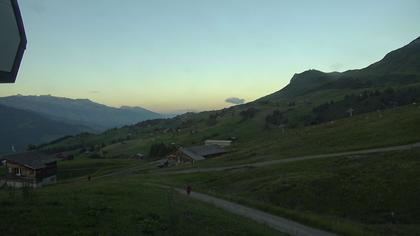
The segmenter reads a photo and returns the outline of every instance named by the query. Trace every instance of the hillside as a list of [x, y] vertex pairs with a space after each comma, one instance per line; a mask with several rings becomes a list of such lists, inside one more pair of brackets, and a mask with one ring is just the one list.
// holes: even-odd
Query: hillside
[[89, 127], [67, 123], [54, 120], [34, 112], [21, 110], [6, 106], [0, 105], [0, 128], [1, 132], [0, 139], [0, 153], [7, 153], [12, 151], [12, 147], [13, 145], [16, 151], [22, 151], [26, 149], [27, 145], [32, 144], [38, 144], [51, 141], [65, 135], [70, 135], [92, 130]]
[[[300, 150], [294, 147], [303, 140], [302, 145], [311, 146], [310, 151], [325, 152], [403, 143], [416, 140], [417, 125], [416, 120], [418, 113], [415, 103], [420, 101], [420, 84], [418, 80], [420, 74], [415, 70], [410, 70], [406, 68], [415, 68], [417, 61], [412, 59], [419, 56], [419, 38], [408, 45], [390, 53], [382, 60], [361, 70], [328, 73], [312, 70], [293, 76], [289, 85], [277, 92], [250, 103], [216, 111], [184, 114], [171, 119], [147, 121], [119, 129], [109, 130], [99, 135], [87, 135], [74, 137], [52, 145], [45, 145], [41, 148], [49, 151], [100, 146], [105, 146], [102, 150], [105, 157], [116, 158], [130, 157], [138, 152], [148, 153], [152, 144], [160, 142], [185, 146], [199, 144], [209, 138], [225, 139], [234, 137], [238, 140], [229, 160], [241, 157], [242, 161], [269, 156], [274, 158], [283, 152], [293, 156], [292, 150]], [[318, 144], [322, 140], [312, 140], [311, 136], [305, 137], [309, 130], [316, 130], [317, 137], [328, 137], [332, 140], [341, 141], [327, 146]], [[390, 74], [380, 65], [392, 63], [402, 69]], [[401, 58], [408, 58], [406, 63], [401, 63]], [[382, 138], [372, 140], [371, 137], [375, 135]], [[405, 79], [401, 76], [409, 76], [416, 79]], [[350, 74], [363, 76], [349, 78]], [[354, 139], [356, 135], [363, 135], [358, 139]], [[331, 126], [324, 130], [329, 121]], [[398, 135], [386, 136], [393, 132]], [[346, 128], [351, 131], [344, 134]], [[328, 130], [337, 130], [336, 134]], [[376, 76], [366, 76], [370, 73]], [[278, 140], [277, 144], [271, 140]], [[368, 119], [367, 124], [364, 119]]]
[[334, 89], [362, 89], [389, 86], [398, 86], [420, 82], [420, 37], [401, 48], [388, 53], [383, 59], [365, 68], [356, 70], [351, 70], [343, 72], [335, 72], [327, 73], [315, 70], [310, 70], [300, 73], [294, 75], [288, 85], [282, 89], [258, 100], [263, 101], [271, 101], [281, 99], [292, 99], [312, 92], [316, 92]]
[[402, 74], [416, 76], [417, 78], [420, 73], [420, 37], [419, 37], [413, 41], [409, 44], [399, 49], [393, 51], [387, 54], [382, 60], [367, 67], [361, 70], [357, 71], [348, 71], [347, 74], [356, 73], [371, 75], [377, 75], [392, 74], [390, 75]]
[[103, 131], [107, 129], [127, 125], [134, 124], [141, 121], [152, 119], [160, 118], [163, 116], [159, 114], [140, 107], [127, 107], [115, 108], [93, 102], [87, 99], [73, 99], [50, 96], [29, 96], [15, 95], [17, 96], [1, 97], [0, 100], [0, 104], [18, 109], [36, 112], [55, 120], [62, 121], [87, 126], [97, 131]]

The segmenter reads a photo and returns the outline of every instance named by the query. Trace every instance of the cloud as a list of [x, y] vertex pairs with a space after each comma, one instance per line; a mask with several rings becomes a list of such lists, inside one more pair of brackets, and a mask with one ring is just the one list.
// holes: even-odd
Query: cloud
[[245, 99], [235, 97], [232, 97], [225, 99], [225, 102], [237, 105], [242, 104], [245, 102]]

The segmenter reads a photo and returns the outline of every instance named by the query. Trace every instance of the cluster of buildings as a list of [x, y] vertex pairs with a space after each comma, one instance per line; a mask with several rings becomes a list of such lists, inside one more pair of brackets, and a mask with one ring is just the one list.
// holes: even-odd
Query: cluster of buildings
[[[6, 166], [6, 173], [4, 176], [0, 176], [0, 186], [5, 185], [13, 187], [29, 187], [34, 188], [56, 183], [57, 179], [57, 160], [69, 160], [73, 159], [73, 155], [63, 154], [49, 155], [39, 152], [33, 151], [31, 152], [16, 153], [4, 156], [0, 159], [1, 163]], [[225, 148], [231, 145], [232, 141], [228, 140], [206, 140], [203, 146], [181, 147], [175, 152], [167, 156], [165, 161], [165, 165], [169, 165], [169, 163], [179, 164], [182, 163], [195, 163], [210, 158], [221, 155], [227, 152]], [[136, 158], [143, 159], [145, 155], [137, 154]]]

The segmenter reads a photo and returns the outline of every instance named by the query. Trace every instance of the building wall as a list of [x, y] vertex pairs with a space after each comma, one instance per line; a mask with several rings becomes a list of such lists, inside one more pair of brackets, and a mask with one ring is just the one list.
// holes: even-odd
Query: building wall
[[21, 176], [31, 177], [35, 178], [36, 174], [36, 171], [32, 169], [28, 168], [24, 166], [20, 165], [7, 161], [6, 166], [8, 170], [8, 173], [14, 175], [16, 170], [16, 169], [20, 169]]
[[177, 163], [194, 163], [194, 160], [190, 157], [186, 155], [181, 152], [177, 152], [176, 155], [176, 159]]
[[21, 179], [17, 178], [13, 179], [6, 179], [6, 185], [11, 187], [18, 188], [28, 187], [32, 188], [36, 188], [41, 187], [47, 185], [53, 184], [57, 182], [56, 175], [37, 180], [35, 179]]
[[[30, 187], [34, 188], [56, 183], [57, 179], [56, 178], [57, 166], [56, 162], [49, 163], [45, 168], [35, 170], [9, 161], [7, 161], [6, 166], [8, 170], [9, 177], [6, 178], [6, 182], [7, 186], [19, 188], [24, 187]], [[16, 169], [20, 169], [20, 175], [16, 175]]]
[[36, 177], [39, 178], [43, 178], [56, 175], [57, 171], [57, 163], [55, 162], [51, 162], [53, 163], [46, 164], [48, 165], [44, 168], [36, 170]]
[[227, 147], [231, 145], [232, 141], [228, 140], [205, 140], [205, 145], [217, 145], [221, 147]]

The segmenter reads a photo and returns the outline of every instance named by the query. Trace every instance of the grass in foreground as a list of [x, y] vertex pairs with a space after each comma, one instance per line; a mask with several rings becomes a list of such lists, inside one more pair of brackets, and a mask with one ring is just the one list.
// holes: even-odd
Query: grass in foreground
[[73, 160], [63, 161], [58, 161], [58, 177], [59, 181], [72, 179], [75, 178], [85, 177], [89, 175], [93, 177], [101, 175], [112, 172], [118, 170], [123, 170], [129, 168], [137, 167], [146, 166], [147, 162], [137, 160], [129, 159], [96, 159], [88, 158], [82, 155], [77, 157]]
[[98, 181], [76, 181], [72, 183], [60, 184], [35, 190], [27, 189], [0, 189], [0, 231], [2, 235], [155, 235], [278, 235], [280, 234], [264, 226], [240, 217], [225, 212], [212, 206], [202, 203], [181, 195], [169, 189], [164, 189], [149, 185], [140, 180], [128, 179], [111, 179]]

